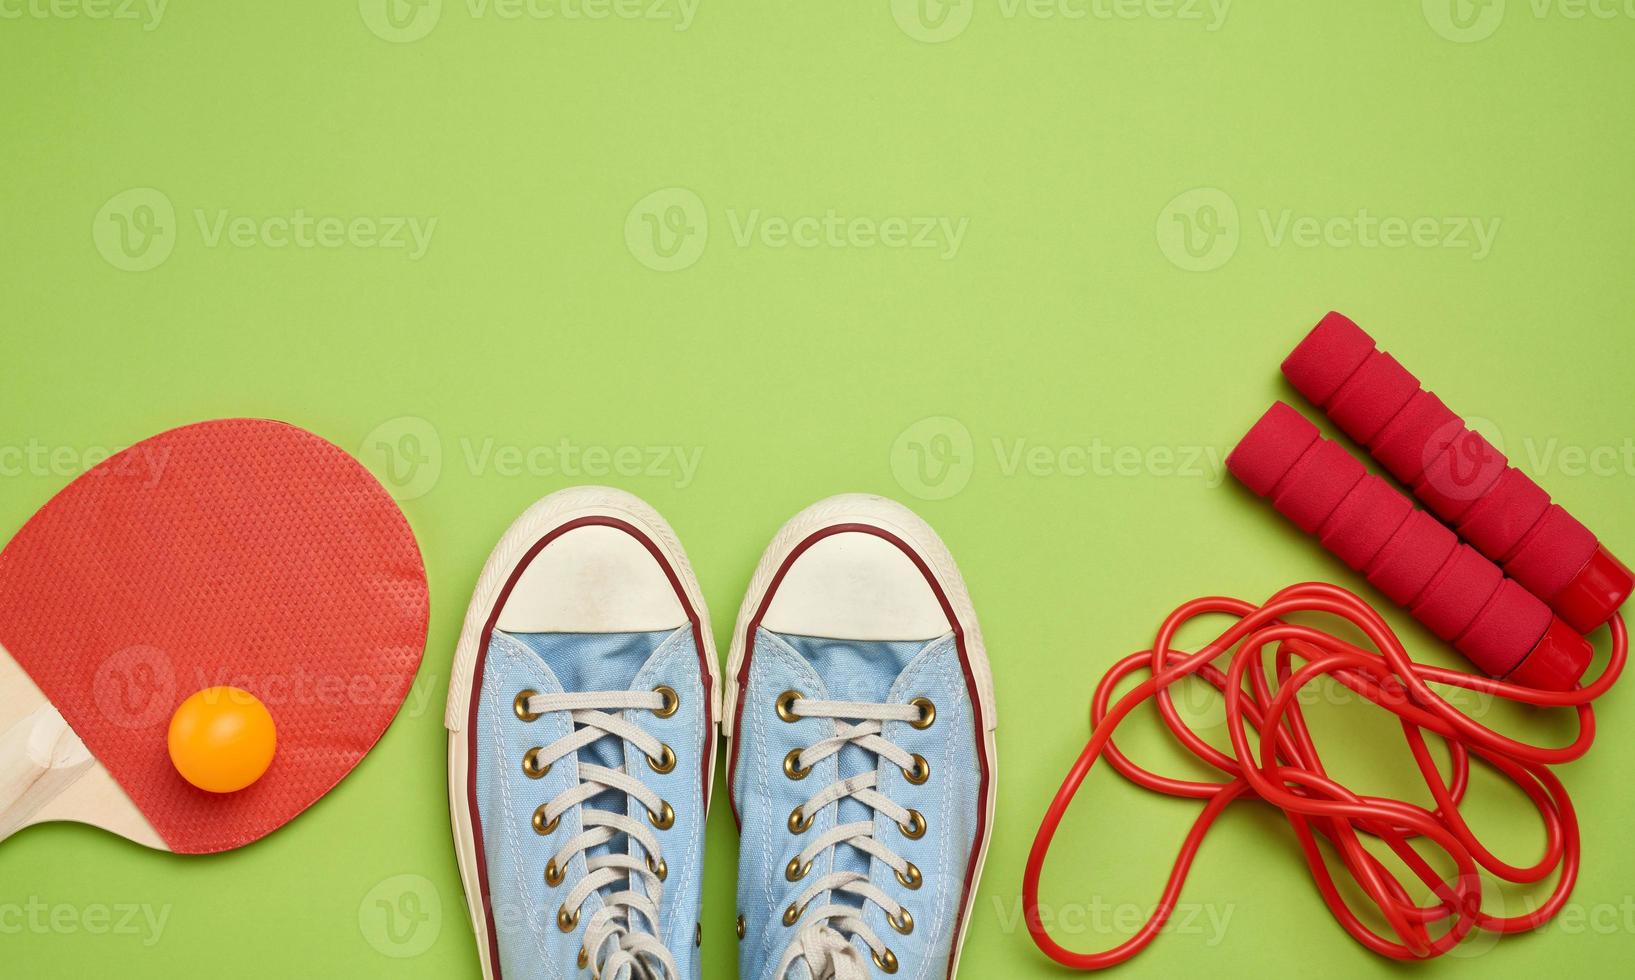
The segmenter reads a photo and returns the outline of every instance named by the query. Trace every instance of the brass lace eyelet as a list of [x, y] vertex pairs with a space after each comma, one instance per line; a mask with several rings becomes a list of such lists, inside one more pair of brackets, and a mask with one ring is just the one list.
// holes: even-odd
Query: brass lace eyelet
[[910, 862], [904, 872], [895, 872], [898, 883], [910, 890], [918, 890], [923, 882], [922, 872], [916, 865]]
[[905, 935], [911, 934], [914, 929], [914, 918], [906, 907], [900, 910], [900, 917], [887, 916], [888, 923], [899, 933]]
[[805, 814], [802, 807], [797, 806], [791, 813], [788, 819], [788, 829], [795, 835], [803, 834], [812, 827], [815, 821], [815, 817]]
[[565, 875], [554, 857], [547, 862], [544, 874], [547, 885], [553, 887], [559, 886], [563, 882]]
[[677, 762], [676, 756], [672, 748], [667, 744], [661, 744], [661, 755], [656, 759], [651, 756], [647, 757], [648, 764], [653, 771], [658, 774], [668, 774], [675, 769]]
[[812, 771], [812, 766], [800, 767], [798, 763], [804, 748], [795, 748], [784, 759], [784, 772], [787, 778], [797, 781], [805, 779]]
[[813, 865], [811, 861], [801, 864], [798, 857], [792, 858], [786, 867], [786, 880], [790, 882], [798, 882], [807, 876]]
[[656, 860], [650, 855], [647, 859], [647, 866], [649, 871], [662, 883], [668, 878], [668, 870], [667, 861], [661, 858]]
[[921, 714], [918, 720], [910, 723], [913, 728], [920, 730], [930, 729], [935, 723], [937, 715], [936, 705], [931, 700], [922, 697], [911, 700], [910, 704], [920, 709]]
[[780, 695], [776, 702], [776, 710], [779, 718], [788, 723], [793, 723], [801, 720], [793, 711], [794, 704], [803, 698], [801, 692], [790, 690]]
[[589, 956], [588, 949], [582, 946], [578, 956], [578, 968], [582, 970], [586, 969], [589, 964]]
[[660, 708], [652, 710], [655, 716], [661, 718], [669, 718], [676, 714], [680, 705], [680, 698], [676, 691], [669, 686], [661, 685], [654, 689], [656, 693], [660, 694], [663, 702]]
[[551, 764], [541, 764], [540, 757], [543, 751], [542, 747], [529, 748], [522, 761], [522, 770], [525, 776], [531, 779], [540, 779], [549, 773], [552, 768]]
[[787, 927], [792, 927], [800, 918], [805, 911], [796, 904], [791, 904], [784, 913], [783, 918], [783, 924]]
[[674, 825], [676, 816], [672, 806], [666, 801], [661, 801], [661, 809], [658, 814], [649, 809], [648, 814], [649, 820], [656, 829], [663, 831], [671, 829]]
[[914, 767], [910, 769], [903, 769], [902, 772], [906, 781], [913, 785], [923, 785], [930, 779], [931, 771], [929, 762], [922, 755], [914, 754]]
[[898, 971], [899, 963], [893, 952], [888, 948], [883, 953], [875, 953], [872, 957], [873, 961], [877, 967], [887, 974], [894, 974]]
[[559, 827], [561, 819], [560, 815], [547, 821], [546, 815], [547, 804], [541, 804], [534, 812], [531, 819], [531, 823], [535, 832], [542, 836], [550, 835]]
[[565, 933], [572, 933], [577, 927], [581, 916], [577, 909], [570, 913], [564, 904], [559, 910], [557, 921], [560, 930]]
[[925, 818], [918, 810], [909, 809], [910, 818], [908, 823], [898, 825], [903, 836], [911, 840], [921, 839], [927, 831], [927, 822]]
[[517, 694], [513, 703], [514, 715], [523, 722], [531, 722], [540, 717], [539, 713], [527, 710], [528, 700], [532, 697], [537, 696], [538, 692], [531, 689], [525, 689]]
[[737, 917], [736, 928], [737, 938], [741, 941], [745, 939], [747, 934], [747, 922], [745, 917], [741, 914]]
[[701, 947], [703, 942], [703, 931], [701, 922], [695, 924], [695, 947]]

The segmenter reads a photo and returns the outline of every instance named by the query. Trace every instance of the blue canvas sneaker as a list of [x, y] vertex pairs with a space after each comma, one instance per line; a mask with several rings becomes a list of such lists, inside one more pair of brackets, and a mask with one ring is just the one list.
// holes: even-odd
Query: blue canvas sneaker
[[587, 486], [555, 493], [533, 506], [507, 531], [482, 571], [456, 651], [447, 710], [451, 818], [461, 874], [486, 980], [693, 980], [698, 977], [699, 909], [717, 706], [713, 641], [698, 585], [674, 533], [650, 506], [618, 490]]
[[747, 980], [840, 980], [893, 975], [911, 980], [939, 980], [954, 977], [992, 828], [995, 796], [994, 702], [991, 675], [970, 598], [949, 552], [930, 527], [903, 506], [877, 496], [849, 495], [824, 500], [796, 516], [778, 533], [755, 572], [732, 639], [722, 715], [730, 732], [732, 798], [741, 833], [738, 899], [741, 977]]

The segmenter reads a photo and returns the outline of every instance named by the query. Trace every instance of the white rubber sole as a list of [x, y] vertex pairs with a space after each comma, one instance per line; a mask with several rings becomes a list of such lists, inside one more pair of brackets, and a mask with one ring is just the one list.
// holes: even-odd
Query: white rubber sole
[[[533, 546], [560, 526], [585, 518], [606, 517], [626, 522], [641, 531], [665, 556], [697, 617], [709, 675], [705, 677], [712, 718], [711, 732], [706, 733], [708, 780], [713, 780], [720, 722], [720, 683], [716, 650], [707, 610], [697, 579], [674, 531], [652, 507], [629, 493], [608, 487], [588, 486], [565, 489], [542, 499], [529, 508], [508, 529], [487, 560], [480, 575], [460, 635], [451, 672], [444, 724], [449, 731], [448, 777], [451, 826], [459, 869], [485, 980], [496, 980], [489, 944], [479, 855], [468, 802], [470, 734], [467, 730], [475, 669], [485, 630], [503, 590]], [[713, 787], [705, 784], [706, 801], [714, 803]]]
[[817, 532], [837, 525], [860, 524], [886, 531], [912, 549], [930, 571], [953, 610], [964, 637], [964, 651], [970, 669], [983, 722], [984, 749], [989, 768], [983, 837], [978, 843], [975, 867], [954, 945], [950, 977], [956, 975], [961, 954], [973, 917], [978, 889], [993, 834], [997, 800], [998, 758], [995, 737], [997, 718], [992, 674], [981, 632], [967, 588], [948, 548], [925, 521], [906, 507], [888, 498], [863, 494], [846, 494], [823, 499], [797, 514], [780, 529], [764, 553], [752, 577], [735, 624], [724, 680], [721, 728], [726, 739], [734, 738], [741, 693], [737, 682], [748, 652], [748, 629], [779, 572], [795, 549]]

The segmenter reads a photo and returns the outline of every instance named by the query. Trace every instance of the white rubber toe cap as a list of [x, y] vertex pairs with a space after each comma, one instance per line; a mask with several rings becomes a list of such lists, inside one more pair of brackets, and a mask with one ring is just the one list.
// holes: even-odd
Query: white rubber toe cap
[[639, 540], [617, 527], [591, 524], [566, 531], [543, 548], [526, 567], [506, 601], [497, 623], [498, 629], [513, 633], [569, 632], [577, 633], [642, 632], [675, 629], [689, 620], [662, 566]]
[[930, 640], [949, 632], [951, 625], [934, 591], [909, 556], [891, 542], [873, 534], [845, 530], [815, 542], [795, 559], [776, 589], [760, 625], [776, 633], [829, 638], [878, 641], [895, 640]]

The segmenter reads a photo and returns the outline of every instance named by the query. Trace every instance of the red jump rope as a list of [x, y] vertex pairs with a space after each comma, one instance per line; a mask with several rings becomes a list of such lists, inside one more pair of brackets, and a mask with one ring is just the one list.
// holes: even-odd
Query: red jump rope
[[[1173, 910], [1198, 849], [1215, 819], [1239, 797], [1256, 797], [1285, 813], [1325, 903], [1345, 930], [1371, 951], [1400, 960], [1436, 957], [1455, 947], [1474, 929], [1503, 934], [1532, 930], [1555, 916], [1571, 894], [1580, 861], [1577, 822], [1568, 794], [1550, 767], [1582, 757], [1594, 740], [1593, 701], [1613, 686], [1627, 659], [1628, 632], [1617, 612], [1635, 581], [1589, 532], [1493, 450], [1347, 319], [1330, 313], [1283, 365], [1289, 378], [1456, 530], [1450, 530], [1375, 476], [1287, 405], [1278, 404], [1261, 419], [1227, 460], [1233, 474], [1480, 667], [1489, 677], [1414, 662], [1382, 617], [1361, 598], [1334, 585], [1306, 584], [1285, 589], [1262, 605], [1217, 596], [1187, 603], [1166, 617], [1150, 649], [1123, 658], [1099, 683], [1092, 702], [1092, 736], [1052, 801], [1028, 858], [1023, 887], [1025, 922], [1036, 944], [1055, 961], [1079, 969], [1103, 969], [1132, 957], [1155, 938]], [[1065, 812], [1095, 762], [1102, 757], [1127, 780], [1163, 794], [1206, 801], [1183, 845], [1153, 915], [1132, 937], [1106, 951], [1079, 954], [1054, 942], [1039, 912], [1039, 882], [1045, 858]], [[1354, 792], [1329, 776], [1303, 716], [1299, 691], [1326, 675], [1397, 718], [1435, 808]], [[1473, 757], [1513, 782], [1534, 805], [1546, 830], [1544, 853], [1530, 866], [1511, 865], [1488, 851], [1460, 815]], [[1474, 721], [1429, 686], [1430, 682], [1540, 707], [1573, 707], [1580, 731], [1573, 743], [1555, 749], [1516, 741]], [[1179, 743], [1226, 778], [1211, 782], [1166, 777], [1133, 763], [1112, 741], [1117, 726], [1148, 698]], [[1198, 676], [1223, 693], [1231, 752], [1218, 751], [1193, 732], [1176, 710], [1169, 688], [1187, 676]], [[1550, 897], [1528, 914], [1506, 917], [1484, 912], [1481, 872], [1520, 885], [1556, 878]], [[1215, 639], [1192, 653], [1173, 647], [1174, 636], [1189, 621], [1210, 614], [1233, 619]], [[1611, 635], [1609, 662], [1596, 681], [1580, 684], [1592, 651], [1582, 632], [1607, 624]], [[1348, 905], [1335, 881], [1336, 871], [1350, 877], [1386, 929], [1377, 930]], [[1302, 620], [1314, 614], [1360, 630], [1370, 648], [1359, 647]], [[1436, 846], [1456, 871], [1444, 877], [1414, 847], [1415, 840]], [[1364, 845], [1369, 837], [1390, 850], [1407, 870], [1407, 882]], [[1426, 736], [1443, 740], [1450, 771], [1440, 772]], [[1115, 702], [1114, 691], [1126, 677], [1147, 675]], [[1456, 455], [1477, 477], [1451, 479]], [[1332, 864], [1317, 841], [1322, 836], [1335, 856]]]

